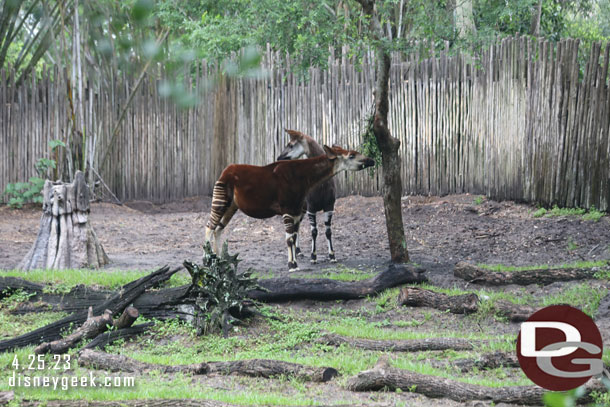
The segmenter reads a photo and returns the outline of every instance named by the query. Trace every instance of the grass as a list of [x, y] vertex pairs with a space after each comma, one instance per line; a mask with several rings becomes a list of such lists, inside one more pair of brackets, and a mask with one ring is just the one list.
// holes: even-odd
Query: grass
[[504, 272], [515, 272], [520, 271], [541, 270], [558, 269], [575, 268], [587, 268], [604, 267], [610, 264], [608, 260], [601, 260], [599, 261], [583, 261], [554, 265], [545, 264], [541, 265], [519, 266], [508, 266], [500, 264], [495, 265], [487, 264], [477, 264], [477, 266], [491, 271]]
[[[65, 270], [33, 270], [26, 273], [20, 270], [4, 270], [0, 271], [0, 277], [15, 277], [24, 279], [36, 283], [53, 285], [48, 290], [56, 293], [66, 293], [72, 288], [80, 284], [110, 289], [116, 289], [132, 281], [145, 276], [151, 273], [151, 271], [93, 271], [89, 269], [69, 269]], [[190, 277], [184, 273], [175, 273], [166, 284], [171, 287], [178, 286], [190, 283]]]
[[[437, 311], [418, 313], [416, 317], [395, 303], [400, 288], [392, 288], [366, 300], [360, 309], [337, 306], [312, 310], [275, 305], [261, 307], [261, 313], [280, 319], [255, 319], [247, 328], [239, 327], [227, 339], [218, 334], [198, 337], [192, 325], [178, 321], [158, 321], [149, 332], [132, 342], [117, 342], [105, 349], [111, 353], [119, 353], [144, 362], [175, 365], [213, 361], [252, 359], [257, 358], [281, 360], [315, 366], [333, 366], [343, 375], [336, 381], [337, 386], [343, 386], [349, 377], [374, 366], [381, 355], [388, 354], [392, 366], [412, 371], [491, 387], [531, 384], [519, 370], [495, 369], [481, 372], [473, 371], [465, 375], [455, 371], [450, 362], [443, 366], [437, 362], [466, 358], [475, 358], [483, 352], [513, 351], [515, 335], [489, 332], [484, 329], [464, 329], [460, 321], [470, 321], [466, 326], [473, 326], [472, 316], [460, 317], [457, 324], [446, 324], [448, 318], [436, 319]], [[44, 400], [54, 399], [121, 400], [163, 398], [202, 398], [240, 405], [329, 405], [320, 395], [325, 389], [282, 376], [274, 380], [238, 377], [223, 377], [221, 389], [212, 378], [152, 373], [136, 376], [136, 387], [123, 389], [111, 388], [84, 389], [75, 387], [67, 391], [50, 391], [44, 388], [15, 388], [17, 398]], [[316, 339], [326, 331], [349, 337], [384, 340], [421, 339], [436, 337], [466, 338], [473, 341], [475, 351], [459, 351], [400, 353], [388, 353], [362, 350], [345, 345], [333, 347], [317, 343]], [[490, 290], [476, 291], [488, 305], [502, 298], [517, 303], [540, 303], [546, 305], [567, 301], [589, 313], [595, 311], [607, 289], [581, 283], [576, 285], [567, 285], [558, 293], [538, 299], [526, 291], [514, 293]], [[0, 328], [5, 336], [13, 336], [56, 320], [64, 314], [42, 313], [14, 316], [7, 313], [8, 306], [23, 299], [23, 293], [14, 293], [0, 311]], [[13, 373], [11, 362], [15, 354], [24, 361], [34, 350], [29, 347], [12, 353], [0, 354], [0, 391], [8, 391], [8, 378]], [[118, 273], [112, 280], [95, 280], [95, 285], [115, 287], [137, 278], [135, 274]], [[86, 376], [89, 371], [77, 366], [75, 361], [74, 369], [67, 373], [50, 373], [55, 376]], [[457, 288], [438, 288], [425, 284], [421, 287], [455, 295], [468, 292]], [[361, 271], [338, 267], [333, 274], [350, 276], [367, 274]], [[69, 286], [76, 280], [61, 281], [57, 274], [45, 280]], [[494, 309], [481, 307], [480, 315], [489, 315]], [[332, 400], [337, 404], [350, 404], [350, 400]], [[404, 313], [405, 319], [393, 318]], [[120, 274], [130, 277], [122, 281]], [[610, 350], [603, 358], [610, 358]]]
[[307, 273], [299, 276], [302, 278], [326, 278], [339, 281], [358, 281], [368, 279], [374, 277], [377, 273], [347, 267], [339, 264], [335, 267], [323, 269], [323, 273], [319, 274]]
[[588, 221], [592, 221], [596, 222], [600, 220], [605, 214], [605, 213], [598, 210], [593, 206], [588, 210], [581, 208], [560, 208], [555, 204], [552, 209], [539, 208], [531, 214], [535, 218], [546, 217], [569, 216], [580, 216], [583, 220]]
[[29, 313], [22, 315], [16, 315], [10, 314], [2, 310], [4, 312], [0, 312], [0, 340], [10, 338], [41, 327], [53, 322], [66, 316], [68, 314], [61, 312], [43, 312]]

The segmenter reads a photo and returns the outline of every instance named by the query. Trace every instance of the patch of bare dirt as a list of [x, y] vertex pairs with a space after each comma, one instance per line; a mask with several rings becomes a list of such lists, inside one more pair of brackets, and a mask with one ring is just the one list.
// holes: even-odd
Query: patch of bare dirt
[[[456, 195], [444, 197], [404, 197], [403, 204], [405, 227], [411, 259], [431, 271], [433, 282], [443, 285], [452, 284], [452, 267], [459, 261], [511, 265], [554, 264], [584, 260], [610, 259], [610, 222], [607, 216], [597, 222], [585, 221], [578, 217], [532, 218], [533, 207], [516, 203], [485, 201], [477, 206], [472, 195]], [[92, 204], [92, 224], [113, 263], [107, 269], [152, 269], [164, 264], [177, 265], [186, 259], [197, 260], [200, 256], [210, 205], [209, 196], [160, 205], [139, 201], [120, 206], [108, 203]], [[349, 196], [338, 200], [333, 221], [333, 240], [339, 263], [349, 267], [374, 270], [384, 266], [389, 259], [382, 200], [378, 197]], [[239, 252], [244, 268], [251, 267], [263, 274], [270, 270], [278, 274], [286, 274], [286, 249], [283, 226], [279, 217], [264, 220], [254, 219], [238, 213], [229, 225], [224, 235], [228, 240], [230, 251]], [[0, 269], [13, 269], [28, 251], [36, 236], [40, 214], [38, 209], [32, 207], [20, 210], [3, 207], [0, 211]], [[302, 271], [315, 273], [331, 266], [326, 259], [326, 244], [321, 216], [319, 218], [318, 256], [321, 262], [310, 266], [308, 259], [311, 240], [308, 220], [304, 219], [300, 233], [301, 246], [306, 256], [298, 261]]]

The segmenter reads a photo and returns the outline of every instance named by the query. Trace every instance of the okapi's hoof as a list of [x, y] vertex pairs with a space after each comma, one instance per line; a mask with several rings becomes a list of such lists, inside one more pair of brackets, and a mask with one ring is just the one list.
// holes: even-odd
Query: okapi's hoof
[[298, 266], [296, 262], [289, 262], [288, 264], [289, 272], [293, 272], [298, 271]]
[[336, 263], [337, 261], [335, 257], [335, 254], [333, 253], [329, 253], [329, 259], [330, 263]]
[[317, 264], [317, 255], [314, 253], [311, 254], [310, 263], [313, 264]]
[[303, 256], [303, 254], [300, 248], [298, 246], [295, 250], [296, 254], [296, 256]]

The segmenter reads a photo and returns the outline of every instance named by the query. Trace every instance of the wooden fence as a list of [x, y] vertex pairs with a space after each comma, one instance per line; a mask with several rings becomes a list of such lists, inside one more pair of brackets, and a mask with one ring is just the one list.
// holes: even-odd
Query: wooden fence
[[[439, 58], [392, 57], [389, 127], [401, 141], [403, 193], [439, 195], [468, 192], [498, 199], [510, 199], [551, 204], [609, 209], [610, 195], [610, 92], [608, 84], [609, 44], [592, 46], [585, 69], [579, 69], [578, 41], [566, 40], [556, 44], [519, 38], [503, 40], [476, 58], [442, 52]], [[99, 171], [110, 188], [123, 200], [142, 199], [160, 202], [210, 193], [216, 177], [227, 163], [265, 164], [273, 161], [287, 140], [283, 128], [299, 129], [323, 143], [358, 147], [365, 116], [371, 111], [375, 76], [373, 63], [367, 58], [359, 68], [345, 58], [330, 60], [328, 70], [310, 69], [308, 83], [302, 83], [278, 64], [279, 55], [267, 52], [264, 63], [270, 73], [263, 79], [221, 79], [211, 91], [202, 90], [215, 74], [202, 68], [187, 85], [202, 96], [198, 106], [183, 111], [157, 93], [160, 80], [153, 74], [146, 77], [112, 146], [109, 136], [135, 78], [120, 78], [112, 83], [88, 87], [85, 124], [98, 135], [97, 162], [108, 150], [109, 158]], [[20, 87], [14, 87], [14, 74], [0, 71], [0, 190], [9, 182], [24, 181], [35, 174], [34, 165], [38, 158], [48, 156], [47, 141], [66, 138], [67, 118], [65, 84], [52, 81], [50, 71]], [[365, 172], [338, 175], [340, 194], [374, 195], [379, 191], [379, 173], [372, 178]]]

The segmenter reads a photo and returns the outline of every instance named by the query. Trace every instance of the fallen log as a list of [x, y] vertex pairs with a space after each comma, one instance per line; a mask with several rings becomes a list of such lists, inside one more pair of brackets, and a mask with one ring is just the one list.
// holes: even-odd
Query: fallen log
[[[352, 391], [375, 391], [385, 389], [394, 390], [399, 389], [418, 393], [433, 398], [447, 398], [461, 402], [472, 400], [489, 400], [495, 403], [509, 403], [529, 405], [542, 405], [542, 397], [546, 390], [538, 386], [490, 387], [466, 383], [441, 377], [417, 373], [392, 367], [385, 361], [380, 361], [373, 369], [362, 372], [348, 379], [346, 387]], [[590, 382], [587, 386], [589, 394], [594, 388], [598, 390], [602, 388], [599, 384]], [[591, 397], [584, 397], [578, 402], [587, 402]]]
[[282, 375], [296, 377], [304, 380], [318, 382], [326, 382], [338, 375], [337, 370], [329, 367], [312, 367], [283, 361], [259, 359], [219, 362], [209, 362], [187, 365], [170, 366], [140, 362], [123, 355], [115, 355], [84, 348], [79, 354], [78, 359], [79, 366], [104, 370], [136, 373], [157, 370], [166, 373], [215, 374], [225, 375], [236, 374], [240, 375], [267, 378]]
[[515, 304], [509, 301], [499, 300], [494, 303], [495, 314], [499, 316], [507, 318], [510, 322], [521, 322], [525, 321], [535, 312], [540, 308], [525, 305]]
[[77, 312], [88, 308], [88, 306], [96, 306], [108, 300], [115, 292], [107, 290], [103, 290], [93, 289], [84, 285], [78, 285], [74, 287], [67, 293], [59, 293], [53, 292], [53, 286], [34, 283], [22, 279], [10, 277], [0, 277], [0, 297], [8, 295], [17, 290], [21, 290], [31, 295], [27, 301], [19, 304], [8, 312], [19, 315], [32, 312], [49, 311]]
[[334, 334], [326, 334], [317, 340], [318, 343], [334, 346], [338, 346], [345, 344], [350, 346], [367, 350], [389, 352], [408, 352], [429, 351], [446, 350], [450, 349], [455, 350], [472, 350], [473, 346], [472, 341], [460, 338], [433, 338], [406, 340], [375, 340], [346, 337]]
[[123, 312], [119, 318], [113, 322], [113, 328], [117, 330], [125, 328], [132, 326], [135, 321], [139, 316], [139, 312], [137, 308], [131, 306], [126, 308], [125, 308]]
[[559, 281], [567, 281], [593, 278], [596, 271], [594, 268], [544, 268], [531, 270], [515, 271], [495, 271], [483, 268], [469, 263], [459, 262], [454, 269], [454, 276], [465, 280], [471, 283], [494, 286], [511, 284], [524, 285], [536, 284], [547, 285]]
[[477, 368], [481, 370], [485, 370], [494, 369], [502, 367], [513, 368], [519, 368], [520, 366], [517, 356], [513, 353], [497, 352], [484, 354], [475, 359], [460, 359], [449, 362], [450, 364], [463, 372], [470, 372], [473, 368]]
[[[182, 267], [171, 270], [166, 265], [158, 270], [146, 276], [125, 285], [109, 299], [100, 304], [93, 307], [93, 315], [102, 314], [108, 308], [113, 315], [117, 315], [121, 312], [147, 289], [168, 279]], [[0, 341], [0, 352], [29, 345], [37, 345], [43, 342], [50, 342], [61, 338], [62, 331], [72, 326], [82, 324], [87, 318], [88, 312], [84, 310], [73, 314], [40, 328], [14, 338], [8, 340]]]
[[456, 401], [463, 402], [471, 400], [490, 400], [496, 403], [515, 403], [531, 405], [541, 404], [543, 394], [545, 390], [537, 386], [499, 387], [495, 388], [465, 383], [441, 377], [421, 374], [384, 365], [377, 365], [373, 369], [364, 371], [349, 379], [347, 383], [347, 388], [352, 391], [376, 391], [382, 389], [412, 391], [433, 398], [449, 398]]
[[307, 299], [323, 301], [357, 299], [377, 294], [385, 290], [402, 284], [421, 283], [428, 280], [424, 275], [425, 270], [408, 265], [390, 265], [387, 269], [371, 278], [353, 282], [346, 282], [329, 279], [318, 279], [276, 278], [259, 280], [259, 285], [265, 290], [253, 290], [248, 293], [249, 298], [265, 302], [278, 302]]
[[[285, 278], [265, 279], [259, 280], [259, 284], [263, 289], [248, 292], [248, 298], [265, 302], [277, 302], [304, 299], [323, 300], [357, 299], [376, 294], [388, 288], [403, 284], [425, 282], [424, 270], [402, 265], [390, 265], [388, 269], [383, 271], [373, 278], [355, 282], [345, 282], [328, 279], [303, 279]], [[190, 285], [143, 293], [134, 300], [133, 304], [140, 312], [143, 317], [161, 319], [178, 318], [189, 321], [193, 318], [195, 298], [190, 297]], [[40, 294], [42, 297], [32, 297], [31, 301], [42, 301], [53, 305], [55, 310], [74, 311], [85, 309], [91, 304], [95, 307], [100, 306], [109, 300], [113, 292], [91, 290], [84, 287], [76, 287], [64, 296], [58, 295]], [[16, 309], [23, 313], [40, 309], [39, 307], [23, 306]], [[25, 280], [17, 279], [13, 283], [17, 286], [27, 285]], [[36, 287], [37, 291], [42, 293], [44, 286]]]
[[104, 350], [105, 347], [115, 341], [122, 339], [124, 340], [132, 338], [145, 332], [150, 327], [154, 326], [154, 322], [150, 322], [142, 324], [136, 325], [126, 328], [110, 331], [100, 334], [85, 346], [81, 349], [96, 349]]
[[448, 310], [452, 313], [457, 314], [467, 314], [476, 312], [478, 308], [479, 297], [473, 293], [451, 296], [441, 293], [416, 287], [403, 287], [398, 297], [398, 305], [418, 307], [428, 307], [438, 309], [443, 311]]
[[338, 371], [330, 367], [312, 367], [284, 361], [260, 359], [253, 359], [251, 360], [244, 360], [220, 362], [208, 362], [209, 373], [214, 373], [226, 375], [235, 374], [247, 376], [268, 378], [282, 375], [294, 377], [309, 381], [318, 382], [326, 382], [339, 375]]
[[79, 352], [78, 359], [79, 366], [101, 370], [107, 370], [113, 372], [141, 373], [156, 370], [166, 373], [174, 373], [205, 374], [210, 370], [206, 363], [193, 364], [189, 365], [164, 365], [141, 362], [123, 355], [111, 354], [104, 352], [98, 351], [88, 348], [84, 348]]
[[143, 400], [100, 401], [92, 400], [87, 401], [77, 400], [55, 400], [33, 401], [20, 401], [20, 407], [238, 407], [235, 405], [218, 401], [199, 399], [145, 399]]
[[72, 333], [63, 338], [50, 342], [44, 342], [34, 349], [34, 354], [43, 354], [48, 353], [57, 354], [66, 353], [69, 349], [73, 347], [82, 340], [87, 339], [94, 338], [102, 332], [106, 330], [109, 325], [112, 325], [112, 311], [106, 309], [102, 315], [94, 317], [92, 307], [89, 307], [87, 318], [85, 322], [77, 329]]

